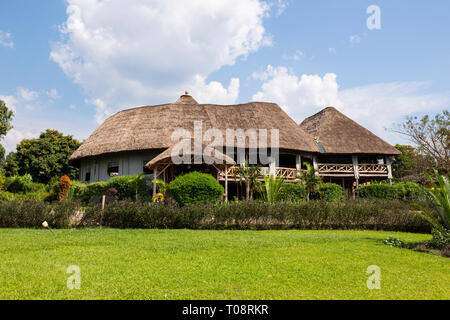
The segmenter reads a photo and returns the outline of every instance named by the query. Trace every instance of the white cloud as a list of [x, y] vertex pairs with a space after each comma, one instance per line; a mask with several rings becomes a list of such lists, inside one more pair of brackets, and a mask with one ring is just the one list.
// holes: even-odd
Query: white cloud
[[360, 36], [355, 34], [356, 35], [351, 35], [349, 38], [349, 40], [350, 44], [355, 45], [355, 44], [359, 44], [361, 42], [361, 38]]
[[337, 76], [332, 73], [326, 74], [322, 77], [318, 75], [302, 75], [300, 78], [286, 68], [268, 66], [265, 72], [253, 74], [253, 78], [263, 81], [260, 91], [253, 96], [253, 100], [276, 102], [299, 123], [307, 117], [328, 106], [334, 106], [348, 116], [378, 135], [390, 141], [398, 141], [402, 138], [390, 133], [384, 129], [391, 127], [393, 123], [402, 121], [405, 116], [416, 113], [430, 113], [438, 111], [444, 107], [450, 102], [450, 94], [434, 93], [427, 93], [430, 84], [423, 82], [394, 82], [373, 84], [340, 90], [337, 81]]
[[261, 90], [253, 96], [253, 100], [260, 101], [269, 101], [277, 103], [282, 107], [296, 120], [303, 119], [307, 115], [323, 106], [340, 103], [338, 96], [338, 87], [335, 74], [329, 73], [322, 77], [317, 75], [303, 75], [299, 78], [291, 71], [284, 67], [273, 67], [269, 65], [264, 73], [254, 73], [253, 78], [265, 81], [261, 86]]
[[4, 96], [0, 94], [0, 100], [3, 100], [9, 109], [15, 112], [12, 123], [14, 128], [9, 131], [5, 138], [1, 142], [7, 153], [15, 150], [17, 145], [22, 139], [36, 137], [47, 127], [53, 127], [54, 125], [48, 121], [40, 119], [35, 116], [39, 113], [36, 113], [44, 110], [46, 105], [57, 95], [56, 88], [48, 91], [39, 92], [26, 88], [18, 87], [15, 95]]
[[35, 91], [31, 90], [21, 87], [19, 87], [18, 90], [18, 99], [23, 101], [27, 101], [28, 102], [36, 100], [39, 96], [39, 93]]
[[14, 42], [13, 42], [11, 33], [10, 33], [0, 30], [0, 46], [3, 46], [9, 48], [14, 48]]
[[200, 103], [204, 102], [201, 98], [216, 97], [216, 103], [234, 102], [231, 98], [237, 98], [238, 82], [231, 79], [231, 88], [225, 88], [218, 82], [207, 83], [207, 79], [210, 74], [224, 66], [232, 65], [240, 58], [245, 59], [249, 54], [258, 50], [262, 46], [271, 44], [271, 39], [266, 33], [262, 21], [268, 14], [270, 6], [259, 0], [204, 1], [185, 1], [130, 0], [125, 7], [122, 0], [101, 1], [97, 0], [68, 0], [67, 21], [61, 28], [62, 40], [53, 47], [51, 57], [63, 70], [67, 75], [84, 88], [90, 97], [89, 101], [97, 107], [97, 121], [102, 121], [106, 115], [119, 109], [140, 105], [175, 101], [187, 88]]
[[73, 104], [70, 104], [69, 107], [69, 109], [74, 110], [78, 109], [77, 108], [77, 106]]
[[282, 15], [282, 14], [286, 9], [289, 4], [289, 1], [287, 0], [277, 0], [276, 4], [275, 2], [276, 9], [277, 7], [276, 16], [278, 17]]
[[46, 94], [50, 99], [55, 100], [60, 99], [61, 97], [56, 89], [52, 89], [48, 91], [46, 91]]

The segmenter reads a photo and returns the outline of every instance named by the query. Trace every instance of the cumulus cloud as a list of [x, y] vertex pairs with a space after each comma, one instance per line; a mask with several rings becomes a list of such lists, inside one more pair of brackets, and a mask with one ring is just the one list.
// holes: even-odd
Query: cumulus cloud
[[14, 111], [13, 124], [14, 128], [10, 130], [1, 142], [7, 153], [15, 150], [18, 143], [24, 139], [38, 136], [45, 126], [42, 126], [42, 121], [36, 118], [36, 113], [29, 112], [31, 111], [44, 110], [43, 105], [47, 105], [57, 92], [54, 88], [53, 90], [40, 92], [22, 87], [18, 87], [14, 95], [0, 95], [0, 100], [3, 100], [10, 110]]
[[263, 73], [254, 73], [253, 78], [263, 81], [260, 91], [253, 96], [253, 100], [276, 102], [299, 123], [307, 117], [328, 106], [334, 106], [348, 116], [390, 142], [400, 138], [386, 131], [386, 127], [391, 127], [394, 122], [402, 121], [405, 116], [416, 113], [433, 112], [438, 111], [450, 102], [449, 94], [437, 93], [428, 93], [429, 83], [425, 82], [396, 82], [372, 84], [340, 90], [335, 73], [328, 73], [323, 76], [317, 75], [303, 75], [299, 77], [293, 72], [284, 67], [273, 67], [269, 65]]
[[236, 0], [224, 1], [130, 0], [125, 7], [122, 0], [101, 1], [97, 0], [68, 0], [67, 21], [61, 28], [62, 40], [53, 46], [51, 57], [73, 81], [81, 85], [90, 97], [89, 101], [97, 107], [97, 123], [116, 110], [133, 106], [173, 101], [185, 90], [190, 91], [199, 102], [206, 102], [211, 97], [217, 98], [216, 103], [226, 103], [235, 102], [240, 83], [233, 78], [227, 89], [220, 83], [207, 81], [208, 75], [224, 66], [233, 65], [239, 59], [243, 59], [263, 46], [271, 44], [271, 39], [266, 33], [262, 22], [269, 12], [269, 5], [260, 0]]
[[252, 78], [264, 81], [259, 92], [257, 92], [252, 98], [257, 101], [269, 101], [277, 103], [287, 111], [294, 119], [298, 120], [326, 105], [332, 105], [341, 104], [338, 95], [338, 85], [336, 81], [336, 75], [332, 73], [326, 74], [322, 77], [318, 75], [302, 75], [300, 78], [290, 71], [285, 67], [272, 67], [270, 64], [263, 73], [254, 73]]
[[10, 33], [0, 30], [0, 46], [3, 46], [9, 48], [14, 48], [14, 40], [13, 42], [12, 37], [11, 33]]
[[358, 35], [351, 35], [349, 38], [349, 40], [350, 44], [355, 45], [355, 44], [359, 44], [361, 41], [361, 37]]

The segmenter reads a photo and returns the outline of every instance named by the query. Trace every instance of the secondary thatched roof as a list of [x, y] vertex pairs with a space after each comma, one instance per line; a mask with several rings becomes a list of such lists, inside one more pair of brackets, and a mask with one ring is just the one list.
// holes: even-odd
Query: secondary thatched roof
[[402, 154], [398, 150], [377, 136], [355, 122], [337, 110], [333, 107], [329, 107], [304, 120], [300, 125], [301, 127], [318, 141], [318, 146], [321, 150], [321, 153], [344, 154], [374, 154], [395, 155]]
[[[223, 167], [226, 165], [235, 165], [236, 163], [233, 159], [219, 151], [212, 148], [208, 150], [209, 147], [204, 144], [196, 145], [195, 140], [193, 139], [187, 139], [190, 140], [186, 143], [189, 143], [191, 147], [191, 152], [189, 155], [193, 164], [196, 156], [202, 157], [204, 155], [203, 151], [208, 151], [208, 155], [212, 157], [211, 162], [219, 167]], [[157, 156], [145, 165], [147, 168], [152, 169], [167, 165], [172, 163], [172, 155], [177, 155], [177, 150], [174, 149], [175, 145], [172, 146]], [[185, 156], [182, 154], [178, 154], [178, 156]], [[201, 153], [196, 153], [198, 149]]]
[[193, 133], [194, 121], [203, 121], [203, 130], [214, 128], [225, 131], [227, 129], [268, 129], [268, 143], [270, 143], [270, 129], [279, 129], [279, 140], [281, 149], [311, 152], [319, 152], [312, 138], [305, 132], [277, 105], [273, 103], [254, 102], [250, 103], [224, 106], [225, 105], [199, 104], [189, 95], [184, 95], [176, 103], [154, 106], [141, 107], [122, 111], [107, 119], [82, 145], [71, 157], [71, 161], [78, 160], [85, 157], [127, 151], [158, 149], [166, 149], [172, 147], [171, 134], [177, 128], [183, 128]]

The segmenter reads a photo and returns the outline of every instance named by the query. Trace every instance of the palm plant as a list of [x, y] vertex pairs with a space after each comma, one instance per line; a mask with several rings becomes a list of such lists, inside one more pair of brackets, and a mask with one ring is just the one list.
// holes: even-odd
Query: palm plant
[[138, 193], [140, 188], [144, 183], [145, 185], [145, 178], [143, 177], [144, 173], [142, 172], [132, 178], [130, 182], [130, 186], [134, 189], [135, 193], [135, 197], [137, 201], [138, 199]]
[[246, 200], [253, 199], [253, 195], [254, 191], [258, 189], [258, 183], [259, 183], [258, 179], [261, 175], [261, 167], [254, 165], [250, 166], [247, 161], [243, 167], [239, 166], [234, 172], [234, 179], [240, 181], [240, 184], [245, 183], [246, 187]]
[[310, 201], [310, 197], [311, 193], [318, 191], [322, 182], [322, 181], [321, 177], [317, 175], [315, 170], [309, 163], [305, 162], [304, 163], [304, 164], [307, 168], [307, 170], [300, 173], [300, 181], [304, 186], [306, 190], [306, 193], [307, 201]]
[[284, 182], [283, 178], [277, 177], [272, 176], [274, 175], [268, 175], [270, 176], [265, 175], [264, 178], [264, 184], [260, 184], [260, 193], [263, 201], [265, 201], [271, 204], [272, 204], [281, 200], [282, 195], [283, 191]]
[[152, 201], [155, 202], [160, 202], [164, 201], [169, 188], [169, 184], [161, 180], [153, 180], [152, 183], [154, 183], [157, 185], [158, 189], [159, 192], [157, 194], [153, 196]]
[[449, 182], [447, 177], [440, 175], [435, 169], [434, 171], [435, 177], [439, 184], [439, 187], [427, 172], [426, 174], [432, 186], [432, 190], [428, 190], [421, 186], [419, 186], [420, 189], [424, 194], [432, 206], [432, 210], [418, 204], [412, 204], [419, 211], [413, 211], [413, 213], [430, 223], [434, 228], [444, 233], [449, 231], [450, 229], [449, 225], [450, 215]]

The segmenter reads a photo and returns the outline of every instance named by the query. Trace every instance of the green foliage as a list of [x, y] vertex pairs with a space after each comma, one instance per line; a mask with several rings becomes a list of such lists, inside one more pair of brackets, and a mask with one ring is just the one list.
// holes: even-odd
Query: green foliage
[[307, 169], [306, 171], [302, 171], [300, 175], [300, 181], [304, 186], [306, 191], [306, 195], [307, 201], [309, 201], [312, 193], [317, 192], [322, 181], [321, 177], [317, 175], [315, 170], [309, 163], [305, 162], [304, 161], [304, 165], [305, 167], [306, 165]]
[[356, 190], [356, 194], [361, 198], [378, 198], [388, 200], [405, 200], [409, 201], [414, 200], [420, 200], [424, 198], [420, 190], [420, 186], [415, 183], [409, 182], [407, 183], [397, 183], [392, 185], [388, 184], [374, 184], [362, 186]]
[[9, 110], [4, 101], [0, 100], [0, 139], [2, 139], [7, 134], [9, 130], [13, 128], [11, 124], [12, 119], [14, 115], [13, 111]]
[[405, 244], [399, 239], [391, 236], [382, 242], [385, 244], [390, 246], [395, 247], [401, 248]]
[[7, 155], [7, 156], [3, 164], [2, 164], [5, 175], [7, 177], [19, 175], [19, 165], [17, 159], [17, 154], [13, 152], [12, 152]]
[[91, 205], [86, 208], [86, 212], [79, 226], [86, 227], [98, 226], [102, 220], [102, 226], [117, 228], [147, 228], [176, 229], [180, 228], [197, 229], [222, 229], [261, 230], [283, 229], [324, 230], [334, 229], [343, 230], [359, 229], [364, 230], [382, 230], [416, 232], [430, 232], [432, 228], [424, 221], [409, 213], [409, 204], [399, 201], [363, 200], [337, 202], [333, 201], [316, 201], [296, 203], [276, 202], [272, 204], [259, 201], [250, 201], [219, 203], [199, 203], [183, 206], [127, 200], [114, 202], [106, 205], [103, 213], [98, 205]]
[[245, 182], [246, 188], [246, 199], [248, 200], [253, 199], [253, 193], [260, 191], [260, 184], [257, 178], [261, 177], [261, 170], [260, 166], [251, 165], [246, 161], [244, 166], [237, 166], [234, 172], [234, 179], [239, 181], [240, 183]]
[[318, 191], [311, 194], [311, 198], [315, 200], [337, 201], [341, 201], [344, 199], [344, 195], [342, 186], [332, 183], [324, 183], [319, 185], [319, 187]]
[[306, 201], [306, 190], [304, 186], [302, 184], [298, 183], [284, 183], [282, 191], [281, 200], [287, 202], [296, 203], [304, 201]]
[[171, 194], [178, 203], [183, 206], [186, 205], [201, 202], [214, 202], [219, 200], [224, 195], [224, 189], [216, 179], [212, 175], [196, 172], [192, 172], [178, 177], [168, 185]]
[[259, 185], [260, 191], [259, 190], [262, 200], [271, 204], [281, 201], [283, 197], [283, 188], [285, 184], [284, 180], [279, 177], [275, 177], [272, 175], [268, 175], [270, 176], [264, 175], [264, 184]]
[[432, 166], [432, 162], [422, 154], [420, 154], [418, 150], [412, 146], [408, 145], [396, 145], [395, 147], [403, 154], [396, 156], [396, 160], [392, 166], [393, 174], [394, 178], [400, 178], [409, 177], [420, 176], [423, 171], [426, 170]]
[[46, 191], [46, 185], [32, 182], [31, 175], [25, 175], [23, 176], [15, 176], [6, 178], [4, 185], [4, 190], [11, 193], [21, 193], [23, 194], [36, 192], [41, 191]]
[[428, 190], [420, 186], [421, 191], [423, 192], [429, 202], [432, 206], [432, 209], [427, 208], [419, 204], [412, 204], [419, 211], [414, 211], [412, 212], [428, 222], [436, 229], [445, 235], [450, 229], [450, 202], [449, 193], [450, 185], [447, 177], [440, 175], [435, 169], [434, 171], [435, 177], [439, 184], [438, 186], [431, 177], [427, 174], [429, 181], [432, 186], [432, 190]]
[[0, 228], [40, 228], [43, 221], [47, 221], [54, 228], [68, 228], [73, 226], [74, 218], [80, 206], [78, 202], [70, 201], [55, 202], [51, 204], [38, 200], [28, 199], [25, 201], [14, 199], [10, 201], [0, 201]]
[[38, 139], [24, 139], [17, 147], [17, 152], [6, 161], [5, 169], [8, 176], [12, 175], [17, 166], [19, 174], [30, 174], [36, 182], [48, 183], [52, 177], [59, 177], [67, 174], [72, 180], [78, 178], [78, 170], [76, 167], [69, 165], [69, 158], [74, 151], [80, 146], [80, 143], [71, 136], [65, 136], [61, 133], [55, 130], [48, 130], [42, 133]]

